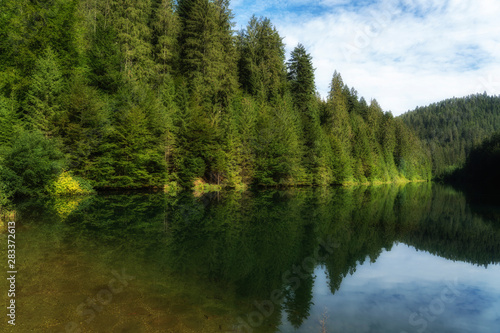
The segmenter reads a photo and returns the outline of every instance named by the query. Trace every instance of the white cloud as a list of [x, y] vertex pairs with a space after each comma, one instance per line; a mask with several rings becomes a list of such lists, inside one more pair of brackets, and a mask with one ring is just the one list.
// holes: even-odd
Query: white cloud
[[500, 94], [500, 25], [497, 20], [500, 15], [500, 2], [493, 0], [453, 0], [443, 1], [421, 0], [388, 0], [368, 1], [324, 0], [320, 2], [304, 0], [284, 1], [258, 1], [248, 5], [241, 0], [233, 4], [238, 27], [244, 27], [252, 14], [269, 17], [283, 36], [289, 52], [299, 43], [304, 44], [312, 56], [316, 72], [317, 87], [322, 96], [326, 97], [334, 69], [340, 72], [346, 84], [357, 89], [359, 94], [367, 99], [376, 98], [384, 109], [399, 114], [413, 108], [455, 96], [462, 96], [486, 91], [490, 94]]

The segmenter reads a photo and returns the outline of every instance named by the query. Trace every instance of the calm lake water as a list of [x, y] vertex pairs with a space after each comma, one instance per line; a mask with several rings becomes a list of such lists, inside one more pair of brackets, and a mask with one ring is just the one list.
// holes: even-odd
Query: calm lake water
[[[282, 191], [232, 192], [199, 196], [192, 195], [140, 194], [101, 195], [70, 200], [60, 199], [49, 202], [24, 201], [18, 204], [17, 233], [17, 259], [16, 328], [7, 325], [6, 310], [8, 285], [4, 278], [0, 285], [5, 314], [0, 326], [2, 332], [382, 332], [500, 332], [500, 201], [493, 194], [479, 198], [476, 194], [468, 196], [451, 188], [429, 183], [351, 188], [305, 188]], [[2, 233], [0, 255], [6, 259], [6, 236]]]

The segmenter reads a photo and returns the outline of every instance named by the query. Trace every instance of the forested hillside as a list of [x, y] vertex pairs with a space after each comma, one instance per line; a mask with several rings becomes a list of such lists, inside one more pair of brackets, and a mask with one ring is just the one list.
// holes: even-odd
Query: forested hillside
[[[270, 185], [322, 185], [355, 182], [430, 179], [430, 162], [417, 137], [402, 121], [383, 111], [375, 100], [367, 102], [344, 84], [339, 73], [334, 73], [329, 96], [323, 101], [316, 94], [312, 58], [300, 43], [287, 60], [282, 37], [268, 19], [254, 17], [242, 31], [234, 32], [229, 0], [105, 0], [54, 0], [48, 1], [4, 0], [0, 17], [0, 133], [2, 180], [4, 188], [24, 187], [20, 194], [30, 194], [29, 186], [42, 188], [63, 169], [90, 182], [93, 186], [103, 188], [134, 188], [175, 184], [190, 186], [195, 180], [234, 187], [253, 184]], [[36, 170], [30, 175], [20, 175], [20, 170]], [[25, 183], [33, 174], [38, 182]]]
[[424, 107], [418, 108], [401, 116], [402, 120], [411, 128], [415, 130], [419, 137], [431, 152], [433, 167], [433, 174], [439, 177], [463, 165], [471, 151], [494, 133], [500, 130], [500, 97], [483, 94], [479, 94], [461, 98], [450, 99]]

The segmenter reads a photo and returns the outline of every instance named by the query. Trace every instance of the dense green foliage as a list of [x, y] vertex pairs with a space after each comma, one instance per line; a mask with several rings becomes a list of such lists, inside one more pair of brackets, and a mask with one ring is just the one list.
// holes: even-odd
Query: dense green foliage
[[13, 138], [14, 144], [3, 152], [3, 159], [0, 165], [0, 183], [2, 183], [8, 197], [17, 195], [28, 196], [32, 196], [41, 194], [45, 191], [47, 186], [56, 179], [64, 166], [63, 155], [57, 148], [52, 140], [48, 139], [38, 132], [31, 133], [23, 130]]
[[418, 108], [401, 116], [404, 122], [417, 133], [422, 142], [429, 148], [432, 158], [433, 174], [438, 177], [448, 173], [462, 166], [473, 149], [494, 133], [500, 130], [500, 97], [483, 94], [470, 96], [463, 98], [456, 98], [450, 99], [424, 107]]
[[71, 174], [87, 179], [96, 187], [119, 188], [162, 187], [170, 182], [189, 187], [195, 180], [224, 186], [261, 185], [313, 185], [424, 179], [430, 178], [430, 165], [418, 139], [401, 121], [384, 112], [374, 100], [369, 104], [343, 83], [340, 74], [335, 73], [327, 101], [321, 101], [316, 94], [312, 58], [300, 43], [286, 62], [282, 38], [268, 19], [253, 17], [245, 29], [235, 35], [228, 0], [155, 0], [125, 1], [56, 0], [39, 2], [6, 0], [3, 5], [0, 26], [0, 144], [10, 148], [16, 127], [59, 141]]

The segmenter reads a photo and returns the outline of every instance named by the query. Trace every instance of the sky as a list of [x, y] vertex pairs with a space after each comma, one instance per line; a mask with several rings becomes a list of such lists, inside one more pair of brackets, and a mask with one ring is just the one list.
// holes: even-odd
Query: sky
[[311, 55], [315, 69], [316, 87], [322, 97], [326, 98], [334, 70], [338, 71], [342, 76], [344, 83], [358, 91], [358, 96], [367, 100], [376, 99], [385, 111], [398, 115], [410, 110], [449, 98], [485, 92], [491, 95], [500, 95], [500, 1], [496, 0], [332, 0], [311, 1], [307, 0], [232, 0], [231, 5], [235, 19], [235, 30], [244, 29], [252, 15], [268, 17], [284, 39], [288, 58], [291, 51], [299, 43], [303, 44]]

